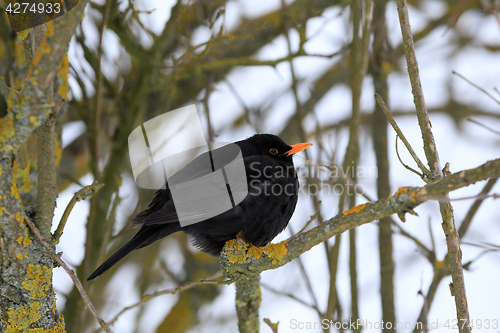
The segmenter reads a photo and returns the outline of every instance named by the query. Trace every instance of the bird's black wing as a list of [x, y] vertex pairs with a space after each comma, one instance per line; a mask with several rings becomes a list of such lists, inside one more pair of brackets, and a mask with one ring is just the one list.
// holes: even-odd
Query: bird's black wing
[[[224, 165], [234, 160], [239, 152], [239, 148], [235, 144], [231, 144], [202, 154], [189, 163], [176, 173], [169, 178], [165, 188], [157, 191], [154, 198], [147, 209], [137, 215], [132, 221], [133, 224], [146, 225], [155, 225], [173, 223], [178, 223], [179, 221], [169, 186], [173, 186], [191, 181], [207, 175]], [[189, 208], [194, 220], [201, 214], [203, 214], [203, 206], [194, 204]], [[188, 221], [189, 217], [184, 215], [184, 221]], [[225, 186], [223, 179], [218, 180]]]
[[232, 209], [205, 221], [184, 227], [183, 231], [192, 236], [195, 245], [203, 251], [214, 255], [218, 255], [227, 241], [236, 237], [237, 233], [242, 232], [244, 238], [256, 246], [262, 246], [268, 243], [285, 228], [289, 221], [297, 203], [298, 182], [293, 165], [284, 164], [268, 156], [258, 155], [244, 158], [248, 185], [248, 193], [244, 200]]
[[202, 154], [189, 163], [182, 169], [169, 178], [169, 181], [165, 184], [165, 188], [159, 189], [155, 194], [155, 196], [147, 209], [141, 212], [135, 217], [132, 220], [132, 224], [147, 225], [153, 225], [173, 223], [178, 223], [179, 221], [172, 198], [169, 186], [169, 183], [176, 184], [189, 181], [205, 175], [212, 172], [209, 152]]

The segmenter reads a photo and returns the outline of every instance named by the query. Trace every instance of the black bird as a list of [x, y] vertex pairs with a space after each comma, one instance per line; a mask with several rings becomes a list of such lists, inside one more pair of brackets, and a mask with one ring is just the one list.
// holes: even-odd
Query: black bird
[[[298, 196], [298, 180], [294, 167], [292, 158], [294, 154], [303, 150], [311, 145], [311, 143], [302, 143], [289, 146], [276, 135], [266, 134], [257, 134], [244, 140], [235, 142], [241, 151], [245, 167], [248, 186], [248, 194], [241, 202], [228, 211], [198, 223], [181, 226], [179, 222], [168, 184], [163, 188], [157, 191], [154, 198], [146, 210], [140, 213], [132, 220], [134, 224], [142, 226], [134, 237], [93, 272], [87, 280], [91, 280], [101, 275], [129, 253], [134, 250], [144, 247], [175, 232], [182, 231], [191, 236], [194, 245], [204, 252], [218, 256], [227, 241], [235, 238], [241, 232], [242, 237], [247, 241], [258, 247], [266, 245], [286, 227], [295, 209]], [[184, 168], [188, 168], [193, 161]]]

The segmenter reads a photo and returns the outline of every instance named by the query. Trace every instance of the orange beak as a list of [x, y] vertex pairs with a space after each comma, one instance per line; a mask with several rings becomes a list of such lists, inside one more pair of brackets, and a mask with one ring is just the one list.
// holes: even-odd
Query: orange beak
[[306, 142], [304, 143], [302, 143], [291, 145], [292, 149], [284, 153], [284, 155], [289, 156], [297, 153], [311, 146], [312, 144], [313, 143]]

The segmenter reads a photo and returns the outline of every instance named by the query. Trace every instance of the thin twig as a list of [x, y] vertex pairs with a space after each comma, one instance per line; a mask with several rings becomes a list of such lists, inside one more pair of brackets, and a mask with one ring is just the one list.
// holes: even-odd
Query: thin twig
[[373, 198], [372, 198], [357, 187], [358, 183], [349, 176], [348, 172], [342, 172], [343, 168], [339, 165], [333, 164], [329, 166], [320, 162], [315, 161], [307, 159], [306, 158], [306, 163], [311, 164], [317, 166], [329, 168], [334, 168], [337, 170], [341, 170], [341, 172], [337, 173], [336, 176], [341, 180], [351, 189], [352, 189], [358, 194], [362, 196], [367, 200], [369, 201], [373, 201]]
[[399, 135], [397, 134], [396, 133], [395, 148], [397, 156], [397, 157], [401, 164], [407, 169], [416, 174], [421, 178], [423, 179], [424, 177], [424, 175], [412, 168], [405, 164], [402, 160], [399, 154], [398, 147], [398, 143]]
[[36, 108], [51, 108], [56, 106], [56, 104], [52, 103], [45, 103], [43, 104], [37, 104], [31, 105], [31, 107]]
[[[315, 310], [316, 309], [318, 309], [318, 302], [313, 290], [311, 281], [303, 264], [301, 257], [298, 257], [297, 260], [301, 273], [302, 276], [309, 294], [313, 302]], [[291, 225], [288, 226], [291, 236], [295, 235], [293, 229]], [[323, 319], [326, 317], [322, 316], [321, 318]], [[322, 314], [319, 311], [318, 314]]]
[[53, 249], [49, 244], [44, 238], [40, 232], [26, 214], [23, 212], [24, 219], [26, 223], [32, 231], [37, 238], [47, 250], [49, 255], [56, 261], [60, 264], [72, 280], [81, 295], [84, 302], [87, 307], [101, 326], [101, 327], [105, 332], [112, 333], [112, 331], [101, 317], [96, 309], [90, 300], [87, 294], [80, 281], [73, 270], [57, 255]]
[[[317, 213], [315, 214], [310, 216], [310, 218], [299, 231], [298, 234], [299, 234], [305, 231], [310, 224], [315, 220], [317, 219]], [[321, 204], [321, 200], [318, 202], [320, 206]]]
[[420, 240], [413, 236], [404, 229], [403, 228], [400, 224], [393, 220], [392, 223], [397, 229], [395, 232], [413, 241], [422, 254], [429, 260], [431, 264], [433, 264], [433, 260], [432, 251], [425, 246]]
[[[432, 230], [431, 217], [429, 217], [428, 220], [428, 224], [429, 234], [431, 242], [432, 254], [434, 256], [434, 260], [436, 260], [436, 244], [433, 232]], [[432, 262], [430, 263], [434, 265], [434, 263]]]
[[53, 241], [57, 244], [63, 232], [65, 225], [70, 214], [73, 208], [77, 202], [85, 199], [93, 195], [105, 185], [101, 183], [94, 182], [92, 185], [86, 186], [81, 189], [75, 193], [73, 197], [68, 204], [63, 214], [56, 230], [53, 235]]
[[423, 299], [424, 302], [423, 307], [423, 318], [422, 322], [424, 326], [422, 330], [426, 333], [428, 332], [427, 322], [428, 314], [428, 308], [429, 310], [427, 296], [423, 294], [422, 288], [418, 291], [418, 295], [421, 295]]
[[[484, 200], [485, 199], [477, 198], [474, 202], [470, 207], [465, 216], [459, 228], [458, 232], [460, 238], [463, 238], [468, 229], [473, 218]], [[487, 182], [479, 194], [479, 195], [483, 195], [488, 193], [492, 189], [496, 182], [497, 182], [498, 178], [490, 178]]]
[[497, 89], [499, 88], [493, 87], [493, 90], [495, 90], [495, 92], [498, 92], [496, 93], [500, 95], [500, 91]]
[[272, 323], [270, 319], [266, 318], [263, 319], [263, 320], [271, 329], [273, 333], [278, 333], [278, 329], [279, 321], [276, 323]]
[[499, 199], [500, 195], [495, 193], [491, 194], [481, 194], [474, 196], [465, 197], [459, 198], [449, 199], [451, 198], [436, 198], [426, 197], [427, 200], [435, 200], [441, 202], [461, 201], [464, 200], [478, 199], [482, 200], [488, 198]]
[[494, 133], [500, 135], [500, 131], [498, 131], [487, 126], [475, 120], [470, 117], [467, 117], [466, 120], [468, 121], [476, 124]]
[[275, 289], [269, 285], [261, 282], [261, 286], [266, 289], [274, 293], [275, 294], [285, 296], [290, 298], [307, 307], [309, 307], [315, 310], [321, 318], [324, 318], [325, 316], [317, 306], [317, 305], [307, 303], [307, 302], [290, 293], [284, 292], [285, 291], [280, 291]]
[[0, 76], [0, 95], [2, 95], [5, 99], [6, 101], [9, 97], [10, 92], [11, 94], [11, 90], [19, 94], [15, 89], [10, 89], [12, 88], [8, 87], [3, 76]]
[[454, 71], [452, 71], [452, 74], [457, 75], [468, 83], [484, 93], [492, 99], [497, 103], [500, 104], [500, 101], [496, 99], [496, 98], [481, 87], [475, 84], [466, 78], [462, 75]]
[[52, 118], [55, 119], [59, 111], [66, 101], [63, 97], [56, 105], [55, 103], [54, 109], [52, 114]]
[[[143, 295], [140, 300], [136, 303], [131, 305], [124, 308], [119, 312], [110, 320], [108, 324], [112, 325], [121, 315], [129, 310], [133, 309], [142, 305], [154, 298], [164, 295], [169, 294], [174, 294], [181, 291], [185, 290], [190, 289], [197, 286], [206, 284], [217, 285], [227, 285], [232, 284], [235, 280], [223, 280], [223, 281], [208, 279], [205, 279], [197, 281], [189, 282], [180, 286], [155, 292], [150, 294]], [[101, 332], [102, 328], [94, 332], [96, 333]]]
[[[403, 142], [416, 163], [427, 179], [431, 179], [432, 177], [431, 173], [424, 165], [420, 160], [409, 143], [397, 124], [382, 98], [379, 94], [375, 94], [375, 98], [377, 102], [383, 111], [389, 122], [400, 138]], [[424, 178], [421, 178], [426, 182], [429, 181]]]

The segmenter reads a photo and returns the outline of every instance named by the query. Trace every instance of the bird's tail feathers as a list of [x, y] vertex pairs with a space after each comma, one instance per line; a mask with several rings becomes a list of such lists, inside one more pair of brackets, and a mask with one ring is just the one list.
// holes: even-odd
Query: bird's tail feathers
[[[101, 275], [109, 269], [128, 254], [134, 250], [143, 247], [144, 244], [149, 244], [157, 240], [175, 232], [179, 230], [176, 228], [168, 228], [166, 224], [161, 226], [143, 226], [131, 240], [110, 257], [101, 265], [88, 277], [87, 282]], [[161, 232], [161, 237], [158, 237]]]

